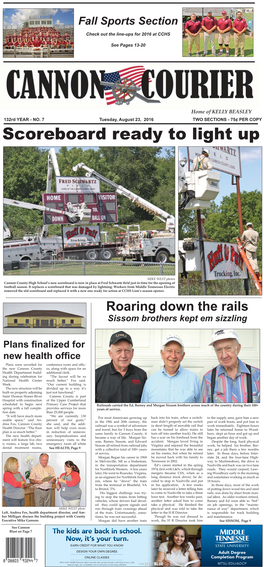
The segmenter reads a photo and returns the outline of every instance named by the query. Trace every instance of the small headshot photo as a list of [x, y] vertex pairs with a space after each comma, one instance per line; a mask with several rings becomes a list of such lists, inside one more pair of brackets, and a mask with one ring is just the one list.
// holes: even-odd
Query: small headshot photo
[[229, 57], [253, 57], [253, 8], [215, 7], [214, 10], [206, 8], [195, 7], [195, 9], [184, 7], [182, 13], [183, 21], [182, 30], [183, 36], [183, 46], [182, 51], [183, 57], [189, 57], [193, 56], [200, 57], [218, 57], [222, 56]]
[[6, 58], [72, 58], [74, 55], [74, 9], [38, 8], [25, 9], [15, 8], [9, 8], [3, 10], [3, 57]]

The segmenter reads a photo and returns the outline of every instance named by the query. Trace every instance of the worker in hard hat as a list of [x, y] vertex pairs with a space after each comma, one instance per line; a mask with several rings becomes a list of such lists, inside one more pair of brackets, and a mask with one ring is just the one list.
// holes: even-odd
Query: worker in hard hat
[[[209, 237], [206, 233], [204, 223], [205, 225], [205, 220], [206, 220], [204, 215], [201, 215], [201, 230], [202, 238], [205, 239], [209, 239]], [[198, 226], [197, 224], [196, 231], [196, 235], [198, 238], [199, 233], [198, 232]]]
[[257, 260], [256, 252], [259, 240], [259, 236], [258, 232], [254, 230], [252, 222], [248, 222], [246, 225], [246, 229], [241, 236], [241, 239], [244, 243], [244, 248], [248, 259], [255, 273], [258, 278], [260, 277], [258, 265]]
[[212, 164], [209, 159], [209, 151], [205, 148], [203, 148], [202, 151], [201, 155], [200, 155], [193, 160], [193, 166], [192, 171], [208, 170], [212, 170], [213, 168]]

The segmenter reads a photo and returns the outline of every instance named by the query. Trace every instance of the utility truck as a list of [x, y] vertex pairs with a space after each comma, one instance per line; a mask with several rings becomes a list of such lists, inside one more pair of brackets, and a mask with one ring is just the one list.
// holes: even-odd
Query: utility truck
[[141, 261], [149, 260], [161, 263], [168, 262], [170, 256], [175, 256], [175, 217], [126, 188], [110, 180], [94, 170], [88, 167], [84, 163], [80, 163], [72, 168], [76, 172], [81, 168], [86, 171], [86, 177], [97, 179], [112, 189], [119, 195], [124, 196], [141, 208], [152, 214], [164, 222], [167, 227], [163, 230], [155, 230], [141, 231], [139, 225], [129, 225], [119, 235], [120, 243], [116, 243], [116, 255], [124, 259], [129, 258]]

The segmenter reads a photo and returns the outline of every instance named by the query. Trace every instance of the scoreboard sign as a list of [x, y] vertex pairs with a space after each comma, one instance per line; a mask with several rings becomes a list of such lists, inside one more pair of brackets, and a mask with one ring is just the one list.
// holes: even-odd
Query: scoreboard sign
[[59, 193], [65, 193], [63, 192], [72, 193], [100, 193], [100, 181], [92, 177], [91, 178], [85, 177], [68, 177], [56, 176], [56, 191]]
[[89, 219], [89, 223], [115, 223], [118, 221], [117, 210], [117, 198], [116, 193], [66, 193], [46, 193], [42, 194], [42, 202], [44, 206], [49, 207], [58, 211], [57, 213], [48, 211], [43, 213], [44, 220], [44, 224], [69, 224], [68, 217], [63, 213], [68, 210], [67, 206], [68, 202], [76, 206], [80, 206], [85, 202], [87, 209], [91, 210], [91, 218]]
[[[242, 175], [241, 170], [240, 151], [240, 147], [222, 146], [210, 146], [209, 153], [209, 159], [212, 164], [213, 169], [236, 176], [241, 177]], [[192, 161], [202, 153], [203, 147], [191, 146], [188, 148], [189, 152], [189, 157], [191, 161]]]

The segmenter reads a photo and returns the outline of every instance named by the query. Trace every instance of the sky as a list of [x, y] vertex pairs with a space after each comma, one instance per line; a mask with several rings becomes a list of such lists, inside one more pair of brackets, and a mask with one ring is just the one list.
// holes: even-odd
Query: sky
[[[262, 191], [262, 148], [259, 146], [252, 146], [254, 147], [244, 146], [246, 147], [240, 147], [240, 149], [242, 176], [240, 179], [240, 191], [250, 192], [255, 190]], [[220, 190], [218, 195], [214, 202], [219, 206], [224, 196], [229, 196], [231, 193], [236, 192], [236, 186], [231, 185], [231, 175], [221, 172], [221, 177], [219, 185]], [[187, 147], [179, 147], [179, 158], [187, 157]], [[185, 166], [185, 170], [187, 170], [187, 166]]]
[[29, 18], [38, 18], [42, 17], [44, 18], [53, 17], [53, 24], [56, 25], [64, 24], [65, 26], [74, 24], [74, 11], [72, 8], [68, 9], [44, 8], [32, 8], [26, 9], [4, 9], [4, 13], [3, 15], [5, 28], [11, 25], [19, 27], [23, 27], [24, 22], [28, 21]]
[[[85, 146], [67, 146], [67, 150], [78, 147], [81, 147], [83, 151], [88, 151], [86, 150], [92, 149], [97, 152], [100, 148], [97, 146], [91, 146], [87, 147]], [[161, 157], [165, 157], [166, 155], [166, 149], [170, 149], [172, 147], [170, 146], [163, 146], [165, 147], [161, 147], [161, 153], [158, 155]], [[42, 146], [37, 147], [41, 150], [45, 150], [45, 151], [50, 149], [50, 147]], [[54, 147], [56, 153], [58, 153], [59, 152], [61, 148], [58, 146], [56, 147]]]

